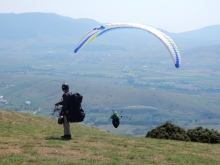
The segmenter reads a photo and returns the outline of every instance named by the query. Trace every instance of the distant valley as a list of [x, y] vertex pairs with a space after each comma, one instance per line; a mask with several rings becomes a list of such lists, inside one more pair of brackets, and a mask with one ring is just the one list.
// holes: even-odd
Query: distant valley
[[[219, 130], [220, 120], [219, 104], [220, 90], [220, 25], [215, 25], [183, 33], [164, 32], [176, 41], [182, 55], [182, 64], [180, 68], [176, 69], [167, 49], [157, 38], [141, 30], [124, 30], [113, 31], [99, 37], [76, 54], [73, 53], [75, 46], [86, 32], [102, 24], [94, 20], [88, 19], [74, 19], [50, 13], [33, 13], [15, 14], [0, 14], [0, 59], [0, 94], [7, 103], [0, 102], [0, 108], [31, 113], [39, 115], [50, 116], [54, 103], [60, 100], [62, 95], [61, 86], [63, 82], [69, 83], [71, 91], [77, 91], [84, 96], [83, 107], [87, 113], [85, 124], [108, 129], [118, 134], [125, 134], [133, 136], [140, 136], [148, 130], [168, 120], [187, 129], [196, 126], [202, 126]], [[109, 119], [112, 109], [123, 112], [122, 127], [118, 130], [112, 130]], [[30, 105], [24, 101], [31, 101]]]

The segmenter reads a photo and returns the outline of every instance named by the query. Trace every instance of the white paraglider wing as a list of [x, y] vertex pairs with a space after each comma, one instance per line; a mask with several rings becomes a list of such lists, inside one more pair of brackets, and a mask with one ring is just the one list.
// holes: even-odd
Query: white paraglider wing
[[138, 24], [130, 23], [114, 23], [110, 24], [106, 24], [99, 27], [95, 28], [86, 34], [80, 41], [74, 51], [74, 53], [75, 53], [81, 49], [83, 47], [93, 40], [97, 37], [106, 32], [110, 30], [116, 29], [127, 28], [132, 28], [141, 29], [146, 31], [152, 34], [158, 38], [162, 41], [169, 51], [171, 55], [174, 62], [176, 68], [180, 68], [179, 67], [181, 63], [181, 58], [180, 53], [177, 46], [173, 40], [168, 36], [162, 32], [154, 28], [147, 26]]

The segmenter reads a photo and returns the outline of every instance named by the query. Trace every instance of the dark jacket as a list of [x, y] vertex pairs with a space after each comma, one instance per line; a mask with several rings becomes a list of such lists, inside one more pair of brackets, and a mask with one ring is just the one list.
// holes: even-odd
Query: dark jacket
[[70, 111], [70, 93], [68, 92], [64, 93], [62, 96], [62, 100], [59, 102], [55, 104], [60, 105], [62, 105], [63, 106], [61, 112], [61, 114], [66, 114], [67, 111]]

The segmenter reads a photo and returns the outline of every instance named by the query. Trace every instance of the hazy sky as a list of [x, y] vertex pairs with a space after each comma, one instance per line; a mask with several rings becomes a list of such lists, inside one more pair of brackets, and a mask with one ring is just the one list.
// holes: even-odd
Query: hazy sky
[[202, 28], [206, 26], [220, 24], [220, 0], [0, 0], [0, 13], [14, 13], [35, 12], [56, 13], [64, 16], [68, 16], [74, 18], [90, 18], [102, 23], [124, 22], [137, 23], [147, 25], [166, 30], [170, 32], [182, 32]]

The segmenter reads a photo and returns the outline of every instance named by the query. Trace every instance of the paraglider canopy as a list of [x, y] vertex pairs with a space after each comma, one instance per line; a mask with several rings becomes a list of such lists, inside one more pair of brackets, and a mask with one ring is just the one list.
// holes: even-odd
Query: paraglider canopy
[[89, 43], [97, 37], [103, 34], [104, 33], [114, 29], [130, 28], [134, 28], [143, 30], [148, 32], [152, 34], [162, 41], [162, 43], [166, 46], [169, 51], [174, 62], [176, 68], [180, 68], [179, 67], [181, 63], [181, 58], [179, 50], [177, 46], [173, 40], [168, 36], [162, 32], [152, 27], [139, 24], [131, 23], [113, 23], [109, 24], [105, 24], [93, 29], [84, 36], [80, 41], [76, 47], [74, 51], [74, 53], [77, 53], [81, 48]]

